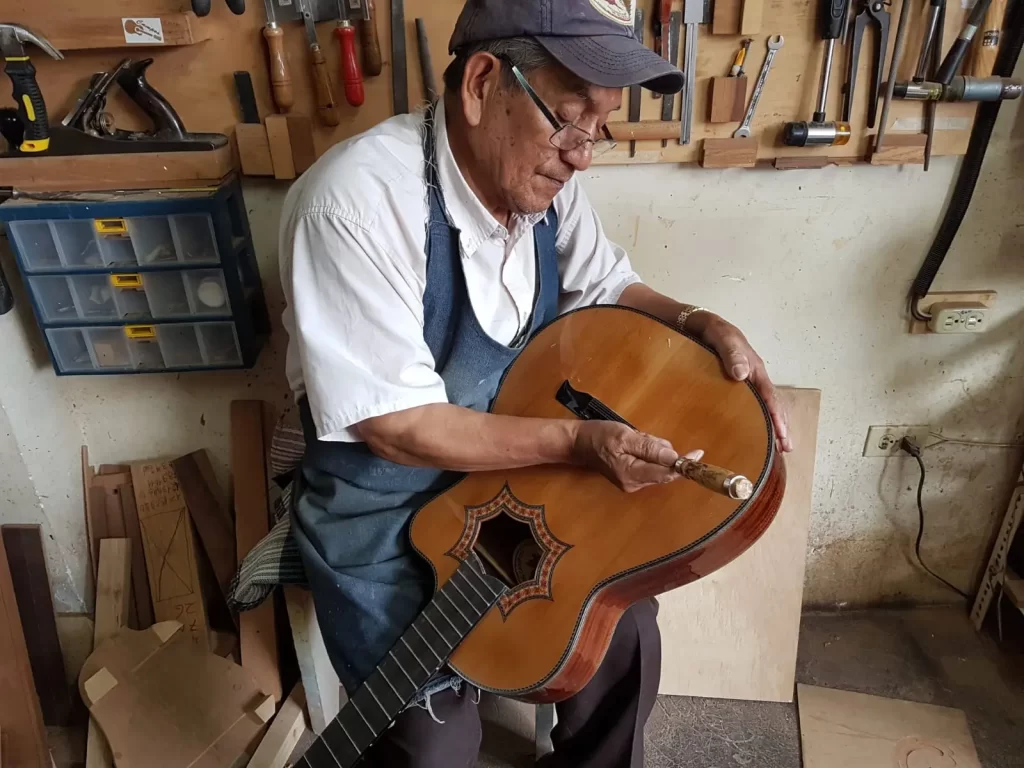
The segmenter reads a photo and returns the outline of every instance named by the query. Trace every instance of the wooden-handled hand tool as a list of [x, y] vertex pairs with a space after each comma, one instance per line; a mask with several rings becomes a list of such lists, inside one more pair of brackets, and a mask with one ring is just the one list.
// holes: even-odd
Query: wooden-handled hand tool
[[383, 68], [383, 64], [377, 26], [375, 0], [365, 0], [367, 11], [367, 19], [359, 23], [363, 52], [363, 62], [365, 74], [372, 77], [380, 76]]
[[1007, 8], [1007, 0], [992, 0], [984, 19], [978, 38], [975, 44], [969, 70], [969, 74], [975, 77], [987, 77], [992, 74], [1002, 35], [1002, 31]]
[[689, 479], [710, 490], [736, 500], [746, 500], [750, 498], [753, 492], [753, 485], [748, 478], [723, 468], [684, 458], [680, 458], [673, 464], [673, 469], [685, 478]]
[[342, 73], [346, 99], [351, 106], [360, 107], [365, 101], [365, 96], [362, 73], [356, 51], [356, 34], [353, 22], [359, 20], [366, 20], [367, 10], [363, 0], [337, 0], [338, 12], [338, 25], [334, 33], [340, 44]]
[[323, 122], [329, 126], [337, 126], [340, 122], [340, 117], [326, 60], [318, 41], [315, 24], [311, 7], [311, 0], [299, 0], [299, 5], [309, 45], [311, 69], [313, 77], [318, 113]]
[[23, 26], [9, 23], [0, 23], [0, 53], [5, 61], [5, 72], [12, 82], [18, 118], [24, 128], [23, 137], [19, 145], [13, 148], [25, 153], [37, 153], [46, 151], [49, 147], [49, 123], [45, 103], [36, 78], [36, 71], [25, 51], [23, 43], [30, 43], [40, 48], [55, 59], [62, 60], [64, 56], [46, 40]]
[[284, 47], [284, 32], [277, 22], [274, 7], [274, 0], [264, 0], [267, 22], [263, 30], [263, 35], [267, 43], [269, 58], [269, 69], [274, 101], [279, 112], [284, 113], [288, 112], [294, 104], [294, 92], [286, 53]]

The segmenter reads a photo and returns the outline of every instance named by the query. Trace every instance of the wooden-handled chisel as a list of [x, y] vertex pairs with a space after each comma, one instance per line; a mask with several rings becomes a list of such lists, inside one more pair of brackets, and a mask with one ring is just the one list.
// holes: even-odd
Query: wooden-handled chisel
[[383, 68], [383, 64], [377, 27], [375, 0], [365, 0], [368, 15], [366, 19], [359, 24], [363, 51], [363, 61], [365, 74], [372, 77], [379, 76]]
[[335, 33], [340, 45], [342, 75], [346, 98], [349, 104], [355, 107], [361, 106], [365, 100], [362, 72], [356, 52], [356, 34], [353, 22], [365, 20], [367, 16], [367, 9], [364, 4], [365, 0], [337, 0], [338, 24]]
[[309, 45], [311, 69], [315, 89], [316, 101], [319, 116], [327, 126], [337, 126], [340, 122], [340, 116], [335, 98], [333, 94], [333, 88], [325, 56], [319, 44], [310, 0], [297, 0], [304, 25]]
[[273, 98], [279, 112], [284, 113], [288, 112], [294, 104], [294, 94], [291, 76], [286, 53], [284, 47], [284, 31], [277, 23], [274, 5], [274, 0], [264, 0], [267, 23], [263, 30], [263, 35], [268, 45], [270, 78], [272, 86]]

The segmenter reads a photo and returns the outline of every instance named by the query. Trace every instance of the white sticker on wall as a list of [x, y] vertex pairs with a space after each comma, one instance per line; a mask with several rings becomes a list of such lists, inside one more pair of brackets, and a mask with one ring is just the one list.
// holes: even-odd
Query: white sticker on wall
[[128, 44], [151, 45], [160, 45], [165, 43], [162, 28], [162, 23], [160, 18], [123, 18], [122, 23], [125, 41]]
[[[936, 130], [957, 131], [969, 130], [972, 126], [972, 122], [971, 118], [962, 117], [942, 118], [936, 118], [935, 125]], [[895, 131], [918, 132], [924, 131], [926, 126], [924, 118], [916, 117], [908, 117], [895, 120], [891, 130]]]

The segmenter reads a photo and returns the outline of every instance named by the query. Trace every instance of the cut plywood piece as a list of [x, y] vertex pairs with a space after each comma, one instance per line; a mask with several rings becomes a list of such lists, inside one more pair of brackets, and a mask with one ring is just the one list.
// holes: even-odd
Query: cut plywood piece
[[73, 50], [151, 46], [155, 47], [193, 45], [209, 38], [208, 28], [191, 12], [163, 14], [155, 18], [124, 18], [123, 13], [105, 17], [79, 16], [73, 13], [53, 14], [38, 31], [58, 50]]
[[211, 564], [221, 591], [226, 594], [236, 569], [234, 522], [215, 483], [208, 455], [204, 449], [176, 459], [172, 464], [194, 525]]
[[306, 729], [305, 700], [302, 684], [298, 683], [282, 705], [249, 763], [247, 768], [285, 768], [288, 760]]
[[47, 748], [46, 733], [39, 699], [34, 686], [28, 651], [19, 612], [12, 578], [4, 548], [0, 546], [0, 739], [2, 743], [2, 768], [49, 768], [50, 760]]
[[703, 143], [701, 162], [701, 166], [705, 168], [754, 167], [757, 162], [758, 143], [754, 138], [727, 138], [725, 139], [705, 139]]
[[168, 462], [132, 465], [132, 476], [137, 512], [142, 534], [145, 557], [155, 620], [159, 622], [172, 620], [181, 622], [192, 643], [204, 649], [208, 648], [208, 625], [200, 587], [191, 523], [185, 501], [174, 471]]
[[132, 559], [132, 604], [136, 628], [144, 629], [152, 625], [155, 619], [145, 558], [145, 550], [134, 493], [129, 474], [127, 483], [116, 486], [115, 491], [120, 501], [123, 526], [126, 538], [130, 539], [132, 543], [131, 553]]
[[287, 586], [284, 591], [291, 630], [312, 729], [318, 735], [338, 715], [344, 695], [337, 675], [329, 658], [316, 615], [311, 591], [298, 587]]
[[[259, 541], [269, 533], [269, 511], [268, 507], [264, 415], [264, 404], [258, 400], [240, 400], [231, 402], [231, 460], [234, 490], [236, 554], [239, 564]], [[241, 663], [258, 681], [263, 691], [279, 701], [283, 695], [278, 659], [278, 648], [273, 599], [268, 599], [254, 609], [242, 613], [239, 617], [239, 628]]]
[[761, 539], [735, 561], [699, 581], [660, 596], [659, 624], [663, 635], [674, 639], [663, 648], [661, 694], [782, 702], [792, 701], [802, 600], [806, 548], [809, 524], [820, 398], [819, 390], [781, 388], [778, 395], [789, 411], [789, 427], [796, 449], [786, 456], [787, 478], [786, 492], [776, 518]]
[[244, 763], [244, 756], [259, 737], [274, 709], [267, 710], [268, 697], [259, 692], [255, 682], [242, 668], [194, 644], [178, 622], [162, 622], [145, 631], [122, 630], [94, 651], [83, 667], [79, 680], [79, 691], [117, 756], [117, 768], [226, 768]]
[[285, 180], [296, 178], [296, 170], [289, 131], [289, 124], [285, 115], [269, 115], [265, 121], [268, 144], [275, 178]]
[[966, 768], [981, 768], [965, 714], [961, 710], [799, 684], [797, 695], [804, 768]]
[[242, 174], [252, 176], [273, 176], [273, 167], [266, 130], [262, 123], [239, 123], [235, 128], [235, 139], [237, 144]]
[[870, 163], [874, 165], [887, 165], [924, 164], [926, 140], [925, 134], [887, 134], [881, 150], [871, 152]]

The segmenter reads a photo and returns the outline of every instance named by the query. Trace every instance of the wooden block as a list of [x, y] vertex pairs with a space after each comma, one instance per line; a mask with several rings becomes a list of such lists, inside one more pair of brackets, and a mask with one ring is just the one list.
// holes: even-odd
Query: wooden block
[[786, 456], [787, 488], [777, 516], [762, 538], [737, 560], [697, 582], [660, 596], [659, 624], [665, 637], [674, 638], [663, 650], [661, 694], [763, 701], [792, 702], [803, 591], [806, 546], [809, 528], [821, 392], [816, 390], [779, 388], [780, 401], [787, 407], [794, 451]]
[[[94, 648], [98, 648], [125, 626], [130, 608], [131, 594], [131, 541], [127, 539], [105, 539], [101, 541], [95, 605]], [[113, 754], [96, 721], [90, 719], [87, 737], [86, 768], [113, 768]]]
[[180, 621], [192, 642], [204, 649], [208, 648], [208, 624], [199, 581], [196, 553], [188, 510], [175, 474], [169, 463], [133, 464], [132, 476], [139, 521], [141, 528], [155, 621]]
[[740, 26], [739, 33], [745, 35], [753, 35], [761, 32], [764, 0], [742, 0], [742, 11], [740, 19]]
[[98, 467], [98, 475], [130, 474], [130, 465], [117, 465], [105, 464]]
[[122, 630], [89, 657], [79, 678], [79, 688], [94, 720], [98, 722], [117, 755], [117, 768], [226, 768], [245, 764], [244, 755], [265, 728], [267, 697], [259, 693], [255, 681], [242, 668], [193, 644], [178, 622], [162, 622], [145, 631]]
[[307, 589], [288, 586], [284, 590], [290, 625], [312, 729], [317, 734], [322, 733], [324, 729], [339, 713], [344, 695], [337, 675], [329, 658], [315, 612], [312, 595]]
[[827, 156], [809, 156], [807, 157], [795, 156], [789, 157], [779, 157], [775, 159], [774, 166], [776, 170], [818, 169], [826, 167], [832, 162]]
[[248, 764], [248, 768], [284, 768], [288, 760], [306, 729], [305, 700], [302, 684], [298, 683], [283, 703], [266, 734]]
[[240, 123], [235, 126], [235, 137], [238, 149], [241, 168], [244, 175], [257, 176], [270, 176], [274, 175], [266, 129], [262, 123]]
[[123, 473], [100, 474], [94, 475], [91, 482], [91, 486], [95, 488], [108, 489], [116, 488], [122, 485], [131, 483], [130, 470]]
[[103, 488], [94, 484], [87, 491], [87, 515], [86, 526], [89, 539], [90, 553], [95, 572], [98, 568], [99, 558], [99, 542], [104, 538], [108, 538], [106, 510], [106, 497]]
[[799, 718], [804, 768], [865, 768], [869, 766], [947, 766], [951, 768], [981, 768], [965, 713], [956, 709], [800, 684], [797, 689]]
[[[49, 41], [59, 50], [74, 50], [137, 47], [163, 47], [192, 45], [209, 39], [208, 25], [204, 24], [191, 12], [163, 14], [159, 16], [160, 30], [150, 23], [143, 23], [137, 30], [131, 25], [139, 23], [134, 19], [127, 19], [120, 16], [84, 17], [71, 13], [53, 14], [48, 18], [44, 33]], [[144, 43], [133, 42], [141, 38], [146, 39]], [[131, 43], [125, 38], [131, 33]]]
[[80, 155], [67, 157], [51, 156], [36, 158], [0, 158], [0, 176], [6, 183], [24, 191], [39, 192], [80, 191], [97, 191], [123, 189], [145, 189], [216, 186], [233, 170], [233, 154], [230, 145], [212, 151], [95, 155]]
[[740, 32], [741, 9], [743, 4], [742, 0], [715, 0], [712, 23], [712, 35], [734, 35]]
[[[231, 402], [231, 459], [234, 489], [236, 551], [237, 562], [241, 563], [245, 556], [269, 531], [269, 517], [264, 443], [263, 404], [257, 400], [240, 400]], [[242, 613], [239, 617], [241, 663], [256, 679], [265, 693], [279, 701], [283, 693], [278, 661], [278, 649], [273, 600], [268, 600], [256, 608]]]
[[[995, 290], [983, 290], [981, 291], [959, 291], [931, 292], [921, 299], [918, 304], [919, 309], [925, 313], [929, 313], [933, 305], [948, 302], [976, 302], [990, 308], [994, 306], [998, 295]], [[910, 334], [919, 335], [931, 333], [926, 322], [910, 319]]]
[[607, 126], [614, 139], [619, 143], [637, 140], [645, 140], [678, 139], [681, 132], [681, 123], [676, 121], [644, 120], [636, 123], [628, 122], [620, 122], [608, 123]]
[[106, 520], [106, 538], [126, 538], [126, 535], [122, 511], [120, 496], [117, 488], [103, 488], [104, 502], [104, 509]]
[[886, 134], [885, 143], [879, 152], [872, 152], [869, 162], [873, 165], [888, 165], [923, 164], [926, 139], [926, 134], [891, 134]]
[[43, 547], [40, 525], [4, 525], [1, 529], [22, 625], [29, 654], [29, 660], [45, 723], [52, 726], [65, 726], [70, 724], [72, 712], [72, 701], [64, 674], [65, 666], [57, 629]]
[[742, 122], [745, 113], [747, 89], [748, 83], [746, 75], [737, 77], [711, 77], [710, 123]]
[[2, 740], [2, 768], [50, 768], [50, 759], [47, 747], [46, 733], [39, 699], [33, 681], [32, 670], [11, 573], [4, 548], [0, 546], [0, 736]]
[[294, 179], [297, 175], [292, 151], [287, 118], [283, 115], [271, 115], [266, 118], [265, 122], [270, 154], [272, 161], [275, 179]]
[[739, 167], [750, 168], [755, 166], [757, 161], [758, 142], [755, 137], [749, 138], [705, 139], [703, 143], [701, 162], [701, 166], [705, 168], [718, 168]]
[[172, 464], [192, 520], [212, 567], [222, 594], [227, 595], [228, 588], [236, 570], [236, 559], [234, 527], [232, 516], [224, 505], [221, 494], [209, 485], [213, 475], [208, 456], [204, 449], [176, 459]]
[[78, 676], [82, 666], [93, 649], [94, 624], [91, 614], [57, 614], [56, 619], [56, 625], [65, 665], [65, 681], [70, 684], [77, 684]]
[[292, 113], [284, 116], [287, 123], [288, 132], [295, 172], [300, 175], [311, 166], [317, 159], [314, 142], [312, 121], [308, 116]]
[[130, 475], [128, 475], [129, 482], [118, 486], [117, 490], [121, 503], [125, 535], [132, 543], [131, 554], [132, 558], [131, 575], [134, 614], [137, 628], [144, 629], [152, 625], [155, 618], [145, 558], [145, 549], [135, 500], [134, 489], [130, 482]]

